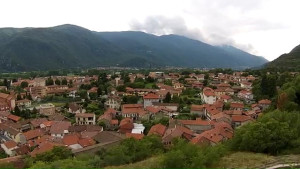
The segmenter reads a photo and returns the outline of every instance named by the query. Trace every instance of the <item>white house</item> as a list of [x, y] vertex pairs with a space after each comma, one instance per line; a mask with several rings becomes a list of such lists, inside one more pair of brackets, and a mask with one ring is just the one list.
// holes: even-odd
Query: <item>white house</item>
[[149, 107], [147, 106], [151, 106], [154, 104], [152, 103], [159, 102], [160, 102], [160, 98], [159, 95], [153, 93], [149, 93], [143, 96], [144, 104], [144, 108]]
[[106, 100], [105, 105], [109, 108], [115, 109], [116, 110], [120, 109], [121, 103], [121, 98], [117, 96], [110, 96], [107, 98], [107, 102]]
[[76, 124], [81, 125], [95, 125], [96, 118], [94, 113], [77, 113], [75, 116]]
[[215, 103], [217, 98], [214, 92], [214, 90], [208, 87], [206, 87], [205, 89], [204, 87], [202, 94], [201, 92], [201, 97], [203, 101], [207, 104], [213, 104]]
[[6, 154], [10, 156], [14, 156], [15, 154], [16, 153], [12, 150], [14, 150], [18, 148], [17, 143], [11, 140], [9, 141], [7, 141], [2, 144], [1, 143], [1, 147], [5, 152]]

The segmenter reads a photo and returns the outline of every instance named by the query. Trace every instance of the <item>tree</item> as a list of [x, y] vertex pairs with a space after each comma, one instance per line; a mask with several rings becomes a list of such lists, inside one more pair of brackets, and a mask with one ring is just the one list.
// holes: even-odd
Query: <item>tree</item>
[[8, 89], [10, 86], [10, 84], [6, 78], [5, 78], [3, 82], [4, 86], [6, 86]]
[[51, 162], [66, 159], [71, 157], [72, 156], [72, 152], [69, 148], [61, 146], [54, 146], [54, 148], [50, 151], [45, 152], [37, 155], [34, 159], [34, 161]]
[[73, 82], [70, 78], [68, 85], [68, 87], [73, 87]]
[[28, 100], [32, 100], [32, 98], [31, 94], [27, 94], [26, 97]]
[[116, 88], [118, 92], [126, 92], [126, 86], [124, 85], [119, 85], [121, 86], [117, 86], [117, 88]]
[[45, 84], [46, 82], [46, 86], [54, 85], [54, 82], [52, 78], [50, 77], [46, 80]]
[[295, 131], [290, 127], [288, 122], [283, 120], [278, 120], [274, 118], [269, 115], [262, 118], [255, 122], [250, 123], [241, 127], [236, 130], [234, 138], [232, 140], [232, 144], [231, 146], [233, 150], [250, 151], [260, 153], [268, 153], [276, 155], [277, 154], [284, 149], [288, 148], [291, 144], [291, 140], [296, 139]]
[[20, 116], [21, 112], [18, 106], [15, 106], [14, 110], [12, 114], [17, 115], [15, 116]]
[[165, 99], [162, 101], [165, 103], [170, 103], [172, 98], [171, 99], [171, 95], [169, 91], [166, 95]]
[[22, 100], [22, 98], [20, 94], [17, 95], [17, 100]]
[[29, 87], [28, 86], [28, 82], [24, 81], [22, 82], [21, 83], [21, 88]]
[[56, 85], [61, 85], [61, 81], [58, 79], [56, 79], [55, 82]]
[[68, 83], [66, 78], [64, 78], [61, 82], [62, 85], [67, 85]]

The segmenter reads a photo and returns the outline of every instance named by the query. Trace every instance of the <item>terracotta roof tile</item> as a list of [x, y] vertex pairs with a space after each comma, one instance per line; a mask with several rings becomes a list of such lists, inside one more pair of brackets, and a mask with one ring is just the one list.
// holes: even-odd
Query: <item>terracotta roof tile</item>
[[166, 130], [166, 126], [165, 126], [161, 124], [157, 124], [153, 126], [152, 126], [149, 132], [148, 131], [148, 135], [154, 134], [158, 134], [159, 136], [163, 136]]
[[139, 140], [143, 139], [144, 135], [145, 134], [133, 133], [126, 133], [126, 138], [133, 138]]

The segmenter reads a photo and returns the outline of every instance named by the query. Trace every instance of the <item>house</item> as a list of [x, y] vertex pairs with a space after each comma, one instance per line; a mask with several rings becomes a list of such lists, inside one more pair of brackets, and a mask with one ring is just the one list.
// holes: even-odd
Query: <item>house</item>
[[25, 155], [29, 153], [30, 151], [30, 149], [28, 145], [20, 145], [17, 149], [13, 150], [16, 152], [16, 155]]
[[190, 113], [192, 114], [196, 114], [202, 117], [206, 116], [205, 115], [205, 109], [204, 105], [196, 105], [192, 104], [191, 106]]
[[249, 116], [243, 115], [235, 115], [233, 116], [232, 117], [232, 126], [236, 127], [234, 128], [241, 126], [250, 122], [254, 120]]
[[78, 144], [82, 147], [84, 148], [85, 147], [91, 146], [96, 144], [96, 142], [91, 138], [80, 138], [82, 139], [78, 140]]
[[140, 104], [124, 104], [123, 106], [122, 104], [122, 109], [121, 113], [123, 117], [128, 118], [132, 118], [133, 120], [137, 120], [141, 118], [146, 117], [147, 113], [144, 109], [142, 105]]
[[199, 119], [195, 119], [197, 120], [177, 120], [178, 124], [178, 125], [183, 126], [190, 129], [191, 130], [196, 133], [202, 133], [204, 131], [209, 130], [213, 128], [214, 122], [212, 121], [206, 121]]
[[71, 125], [71, 122], [63, 121], [59, 121], [57, 122], [51, 126], [50, 131], [51, 136], [59, 138], [63, 138], [65, 134], [68, 134], [69, 133], [68, 129]]
[[118, 126], [118, 120], [113, 118], [117, 117], [116, 116], [117, 112], [115, 109], [110, 108], [106, 110], [103, 115], [99, 116], [98, 120], [96, 121], [101, 122], [103, 122], [104, 123], [106, 128], [109, 129], [111, 129], [112, 130], [117, 128]]
[[65, 93], [67, 93], [68, 89], [68, 86], [66, 85], [49, 85], [51, 86], [46, 86], [46, 94], [49, 95], [61, 95]]
[[183, 89], [184, 87], [185, 86], [181, 83], [174, 83], [173, 86], [174, 89]]
[[6, 154], [10, 156], [14, 156], [15, 154], [14, 150], [18, 148], [17, 143], [15, 141], [11, 140], [9, 141], [7, 141], [1, 144], [1, 148], [4, 150]]
[[124, 134], [125, 133], [131, 133], [132, 129], [134, 128], [133, 121], [131, 118], [125, 118], [121, 120], [119, 127], [119, 132]]
[[135, 133], [142, 134], [144, 133], [145, 127], [144, 128], [143, 124], [133, 123], [133, 128], [131, 132], [131, 133]]
[[153, 105], [154, 107], [165, 108], [169, 109], [173, 111], [177, 111], [179, 106], [179, 104], [177, 103], [165, 103], [155, 102], [157, 103], [153, 103]]
[[235, 110], [242, 111], [244, 108], [244, 104], [242, 103], [232, 102], [230, 105], [230, 110]]
[[220, 122], [225, 122], [229, 124], [233, 123], [232, 122], [231, 117], [223, 112], [221, 112], [217, 114], [211, 116], [211, 120], [213, 121]]
[[10, 112], [8, 111], [0, 111], [0, 123], [2, 123], [8, 120], [8, 118], [7, 118], [10, 114]]
[[86, 110], [82, 108], [83, 107], [76, 103], [70, 103], [69, 106], [68, 112], [74, 114], [81, 113], [85, 113], [86, 111]]
[[18, 143], [24, 144], [26, 142], [26, 138], [25, 137], [20, 130], [17, 129], [11, 125], [6, 123], [0, 123], [0, 133], [5, 136], [9, 138]]
[[108, 108], [112, 108], [113, 109], [118, 110], [120, 109], [122, 100], [121, 99], [119, 96], [110, 96], [107, 98], [107, 102], [106, 100], [105, 104]]
[[208, 105], [210, 106], [206, 106], [205, 112], [205, 116], [208, 120], [212, 120], [211, 119], [212, 116], [220, 113], [221, 112], [218, 108], [217, 110], [217, 107], [213, 105]]
[[25, 136], [25, 137], [27, 141], [32, 140], [39, 138], [44, 135], [44, 131], [41, 129], [33, 129], [35, 130], [30, 130], [22, 134]]
[[21, 117], [11, 114], [10, 113], [7, 117], [7, 119], [13, 121], [14, 122], [18, 122], [21, 118]]
[[232, 102], [233, 101], [231, 97], [232, 96], [226, 95], [222, 95], [218, 98], [221, 100], [225, 102], [225, 103]]
[[30, 153], [31, 157], [35, 157], [38, 154], [44, 153], [45, 152], [50, 151], [56, 146], [64, 146], [63, 144], [53, 143], [54, 142], [45, 141], [38, 145], [38, 147], [37, 147]]
[[38, 107], [36, 108], [39, 109], [39, 113], [43, 115], [48, 116], [55, 114], [55, 107], [52, 103], [48, 103], [46, 104], [42, 104]]
[[13, 110], [14, 110], [15, 106], [16, 106], [15, 99], [14, 95], [12, 94], [10, 94], [0, 93], [0, 111]]
[[245, 100], [253, 100], [253, 96], [254, 97], [251, 91], [243, 90], [238, 93], [238, 97]]
[[16, 101], [16, 106], [17, 106], [21, 109], [25, 109], [30, 107], [31, 105], [31, 100], [25, 99], [21, 100]]
[[194, 134], [191, 130], [185, 127], [181, 126], [176, 126], [173, 128], [168, 128], [165, 132], [164, 137], [163, 135], [162, 140], [163, 144], [168, 145], [170, 145], [174, 139], [175, 138], [181, 138], [185, 139], [189, 141], [191, 140]]
[[191, 143], [195, 144], [204, 145], [215, 145], [229, 139], [233, 137], [233, 130], [229, 123], [219, 122], [221, 123], [216, 123], [214, 128], [210, 130], [205, 131], [202, 133], [198, 135], [191, 140]]
[[97, 92], [98, 88], [96, 87], [92, 87], [91, 89], [87, 91], [88, 98], [90, 98], [90, 95], [93, 94], [97, 94]]
[[152, 103], [159, 102], [160, 102], [160, 98], [159, 95], [153, 93], [149, 93], [143, 96], [144, 105], [144, 109], [145, 108], [148, 106], [152, 106], [154, 104]]
[[150, 130], [149, 129], [148, 135], [150, 135], [154, 134], [162, 137], [164, 135], [167, 128], [167, 127], [161, 124], [155, 124], [157, 125], [153, 125]]
[[258, 104], [261, 108], [263, 110], [267, 109], [271, 104], [272, 102], [269, 100], [267, 99], [263, 99], [265, 100], [260, 100], [258, 103]]
[[241, 87], [247, 89], [251, 89], [252, 87], [252, 83], [250, 82], [244, 81], [246, 82], [241, 82]]
[[81, 125], [95, 125], [96, 117], [94, 113], [77, 113], [75, 116], [76, 124]]
[[33, 129], [38, 128], [40, 128], [40, 125], [44, 122], [49, 121], [45, 118], [38, 118], [31, 120], [30, 123]]
[[213, 89], [206, 87], [202, 90], [204, 91], [201, 93], [201, 98], [204, 102], [208, 104], [212, 104], [216, 102], [216, 96]]
[[78, 143], [79, 139], [79, 135], [75, 134], [67, 134], [69, 135], [65, 135], [62, 140], [63, 144], [66, 146], [67, 146], [72, 149], [77, 149], [84, 148]]

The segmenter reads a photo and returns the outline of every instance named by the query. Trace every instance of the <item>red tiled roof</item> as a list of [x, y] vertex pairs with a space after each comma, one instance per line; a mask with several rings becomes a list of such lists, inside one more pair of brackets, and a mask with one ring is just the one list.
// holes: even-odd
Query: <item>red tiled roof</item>
[[227, 95], [221, 95], [220, 98], [223, 99], [227, 100], [231, 99], [231, 97]]
[[166, 126], [165, 126], [161, 124], [157, 124], [153, 126], [152, 126], [149, 132], [148, 131], [148, 135], [154, 134], [158, 134], [159, 136], [163, 136], [166, 130]]
[[17, 143], [12, 140], [8, 141], [7, 141], [3, 144], [9, 149], [13, 148], [17, 146]]
[[124, 118], [126, 119], [122, 119], [120, 123], [120, 127], [127, 124], [132, 124], [132, 129], [133, 127], [133, 120], [130, 118]]
[[203, 111], [204, 107], [204, 105], [196, 105], [192, 104], [191, 107], [191, 111]]
[[110, 122], [111, 125], [118, 125], [118, 120], [116, 119], [112, 120]]
[[267, 99], [263, 99], [265, 100], [261, 100], [257, 103], [262, 104], [270, 105], [271, 103], [271, 101]]
[[41, 136], [45, 134], [44, 133], [41, 129], [37, 129], [33, 130], [30, 130], [22, 134], [25, 136], [26, 140], [30, 140]]
[[96, 115], [93, 113], [78, 113], [74, 116], [77, 117], [83, 117], [84, 118], [93, 117]]
[[232, 117], [232, 121], [235, 122], [243, 122], [251, 120], [253, 120], [250, 116], [242, 115], [235, 115], [233, 116]]
[[81, 139], [77, 142], [83, 147], [91, 146], [97, 143], [91, 138], [84, 138], [82, 139]]
[[22, 118], [21, 117], [11, 114], [7, 116], [7, 118], [17, 122], [18, 121]]
[[61, 144], [57, 144], [49, 142], [45, 142], [43, 143], [38, 147], [36, 148], [30, 153], [32, 157], [34, 157], [38, 154], [46, 152], [51, 150], [55, 147], [53, 146], [62, 146]]
[[198, 119], [200, 120], [178, 120], [178, 122], [184, 125], [205, 125], [205, 126], [209, 125], [213, 125], [214, 122], [210, 121], [206, 121], [202, 120]]
[[229, 115], [242, 115], [242, 111], [236, 110], [227, 110], [223, 112], [226, 114]]
[[142, 97], [145, 99], [159, 99], [160, 98], [159, 95], [153, 93], [149, 93], [145, 95]]
[[214, 90], [210, 88], [207, 87], [203, 89], [203, 94], [207, 96], [215, 96]]
[[79, 139], [78, 135], [74, 134], [70, 135], [65, 135], [62, 140], [65, 145], [69, 146], [70, 145], [77, 144]]
[[143, 108], [143, 105], [141, 104], [123, 104], [122, 107], [122, 109], [127, 108]]
[[145, 134], [133, 133], [126, 133], [126, 138], [133, 138], [139, 140], [143, 139], [144, 135]]
[[58, 122], [57, 122], [51, 126], [50, 131], [51, 134], [60, 134], [64, 133], [64, 130], [68, 130], [69, 126], [71, 126], [71, 122], [64, 121], [60, 121]]
[[242, 103], [231, 103], [230, 106], [232, 108], [244, 108], [244, 104]]
[[44, 122], [49, 121], [45, 118], [37, 118], [39, 119], [34, 119], [29, 122], [34, 126], [32, 127], [39, 127], [41, 123], [42, 124]]
[[43, 124], [47, 127], [51, 127], [55, 122], [56, 121], [45, 121], [41, 124]]
[[148, 112], [154, 113], [158, 113], [161, 109], [153, 106], [147, 106], [146, 109]]
[[147, 112], [142, 108], [123, 108], [122, 110], [122, 114], [144, 114]]

